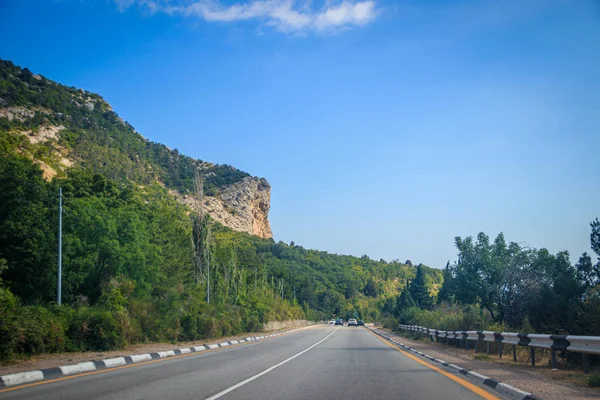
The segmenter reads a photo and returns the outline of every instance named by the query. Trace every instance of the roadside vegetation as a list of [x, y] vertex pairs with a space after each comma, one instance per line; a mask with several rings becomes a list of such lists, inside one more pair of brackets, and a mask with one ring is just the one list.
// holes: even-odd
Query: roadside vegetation
[[[357, 313], [364, 319], [377, 320], [386, 304], [394, 301], [398, 286], [412, 279], [419, 270], [432, 287], [441, 285], [441, 271], [419, 266], [331, 254], [235, 232], [206, 220], [199, 225], [195, 216], [158, 184], [141, 186], [134, 183], [114, 181], [89, 169], [70, 169], [68, 177], [45, 181], [38, 166], [11, 146], [10, 135], [0, 133], [0, 356], [4, 360], [20, 355], [49, 352], [116, 349], [128, 344], [155, 341], [192, 340], [259, 330], [268, 321], [302, 319], [321, 320], [335, 315], [347, 318]], [[56, 305], [57, 268], [58, 186], [64, 189], [62, 306]], [[203, 267], [198, 270], [194, 231], [201, 225], [211, 225], [211, 234], [201, 243]]]
[[[417, 325], [439, 330], [486, 330], [498, 332], [516, 332], [570, 335], [600, 335], [600, 260], [594, 264], [591, 257], [585, 252], [573, 266], [567, 251], [554, 255], [543, 249], [524, 248], [513, 242], [507, 244], [503, 235], [499, 234], [492, 244], [487, 235], [480, 233], [476, 239], [456, 237], [455, 242], [458, 252], [458, 260], [452, 264], [448, 263], [444, 270], [443, 282], [437, 298], [424, 296], [422, 286], [416, 277], [397, 297], [395, 307], [387, 310], [383, 325], [397, 331], [398, 324]], [[600, 221], [596, 218], [591, 224], [590, 245], [596, 256], [600, 256]], [[581, 368], [580, 355], [560, 352], [561, 364], [566, 368]], [[548, 365], [551, 351], [536, 349], [539, 365]], [[530, 359], [529, 348], [517, 347], [517, 360], [527, 363]], [[420, 333], [400, 332], [409, 338], [426, 340]], [[589, 355], [591, 366], [600, 366], [600, 356]], [[595, 386], [597, 373], [588, 377], [588, 385]], [[497, 353], [499, 344], [491, 343], [491, 351]], [[488, 359], [487, 355], [480, 354], [474, 357], [480, 360]]]
[[[571, 263], [569, 253], [565, 251], [553, 255], [545, 249], [524, 248], [514, 242], [506, 243], [504, 235], [500, 233], [492, 243], [485, 233], [480, 233], [475, 241], [471, 237], [455, 239], [459, 259], [453, 264], [448, 263], [444, 270], [443, 282], [437, 298], [423, 296], [421, 285], [415, 278], [397, 298], [396, 306], [390, 313], [400, 324], [411, 324], [446, 330], [485, 330], [584, 335], [600, 335], [600, 261], [594, 264], [590, 255], [584, 253], [575, 264]], [[592, 251], [600, 257], [600, 220], [591, 221], [590, 243]]]
[[[50, 352], [117, 349], [129, 344], [156, 341], [192, 340], [259, 330], [268, 321], [300, 319], [317, 320], [337, 316], [348, 318], [356, 313], [364, 319], [377, 320], [386, 304], [393, 303], [399, 287], [414, 277], [417, 269], [409, 263], [376, 261], [369, 258], [337, 255], [235, 232], [213, 223], [206, 217], [201, 221], [158, 183], [143, 185], [135, 181], [115, 180], [89, 166], [69, 169], [68, 176], [57, 176], [51, 182], [44, 179], [40, 168], [23, 149], [29, 142], [10, 132], [0, 130], [0, 359]], [[64, 189], [62, 306], [56, 305], [58, 245], [58, 187]], [[441, 286], [442, 271], [420, 266], [433, 293]], [[203, 234], [200, 242], [196, 243], [197, 231], [210, 226], [210, 237]]]

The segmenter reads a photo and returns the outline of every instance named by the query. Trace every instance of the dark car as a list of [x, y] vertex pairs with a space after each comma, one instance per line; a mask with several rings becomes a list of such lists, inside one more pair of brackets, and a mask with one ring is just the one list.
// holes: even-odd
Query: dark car
[[364, 326], [364, 321], [360, 320], [358, 322], [358, 326]]
[[344, 320], [340, 318], [336, 320], [335, 325], [342, 325], [344, 324]]

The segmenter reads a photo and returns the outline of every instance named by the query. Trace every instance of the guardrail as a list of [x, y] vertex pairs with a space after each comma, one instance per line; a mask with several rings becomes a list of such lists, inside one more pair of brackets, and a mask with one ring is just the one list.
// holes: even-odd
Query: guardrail
[[600, 355], [600, 336], [553, 335], [545, 334], [535, 334], [504, 332], [480, 331], [443, 331], [412, 325], [398, 325], [401, 330], [421, 333], [432, 341], [449, 344], [468, 349], [473, 345], [475, 351], [479, 352], [479, 345], [485, 343], [486, 349], [486, 354], [490, 354], [491, 343], [496, 343], [498, 347], [498, 354], [501, 359], [503, 355], [504, 343], [512, 346], [513, 361], [517, 362], [517, 346], [529, 347], [530, 351], [531, 366], [535, 366], [535, 348], [551, 350], [551, 362], [553, 370], [557, 368], [556, 354], [558, 350], [581, 354], [584, 372], [589, 373], [588, 354]]

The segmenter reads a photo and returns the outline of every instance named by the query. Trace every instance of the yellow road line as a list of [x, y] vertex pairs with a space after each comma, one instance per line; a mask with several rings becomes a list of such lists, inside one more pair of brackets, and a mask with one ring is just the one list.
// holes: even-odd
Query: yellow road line
[[415, 356], [403, 350], [369, 330], [369, 332], [382, 341], [403, 354], [404, 355], [421, 364], [443, 375], [459, 384], [477, 394], [483, 398], [487, 400], [500, 400], [499, 398], [477, 386], [453, 374], [443, 370], [422, 360]]
[[[45, 384], [92, 375], [128, 368], [136, 367], [142, 365], [151, 364], [163, 361], [189, 357], [191, 356], [205, 354], [209, 352], [214, 352], [223, 349], [236, 347], [251, 342], [246, 342], [244, 343], [240, 343], [236, 345], [231, 345], [214, 349], [208, 349], [203, 351], [180, 355], [149, 361], [126, 365], [124, 366], [108, 368], [91, 372], [84, 373], [47, 380], [46, 380], [8, 388], [0, 389], [0, 393], [2, 393]], [[312, 326], [308, 328], [314, 327]]]

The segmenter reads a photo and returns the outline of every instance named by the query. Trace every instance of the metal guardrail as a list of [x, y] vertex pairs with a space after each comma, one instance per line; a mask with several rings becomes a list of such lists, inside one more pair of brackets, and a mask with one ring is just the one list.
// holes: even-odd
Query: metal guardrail
[[551, 361], [553, 370], [557, 368], [556, 351], [564, 351], [581, 354], [585, 374], [589, 373], [588, 354], [600, 355], [600, 336], [554, 335], [483, 331], [449, 331], [437, 330], [414, 325], [398, 325], [401, 330], [416, 332], [427, 336], [432, 341], [446, 343], [467, 349], [471, 347], [469, 343], [472, 342], [476, 352], [479, 352], [479, 343], [486, 343], [486, 354], [490, 354], [490, 343], [497, 343], [499, 356], [501, 359], [503, 355], [504, 344], [512, 345], [513, 360], [517, 362], [516, 347], [521, 346], [530, 348], [530, 356], [531, 364], [535, 367], [535, 348], [551, 350]]

